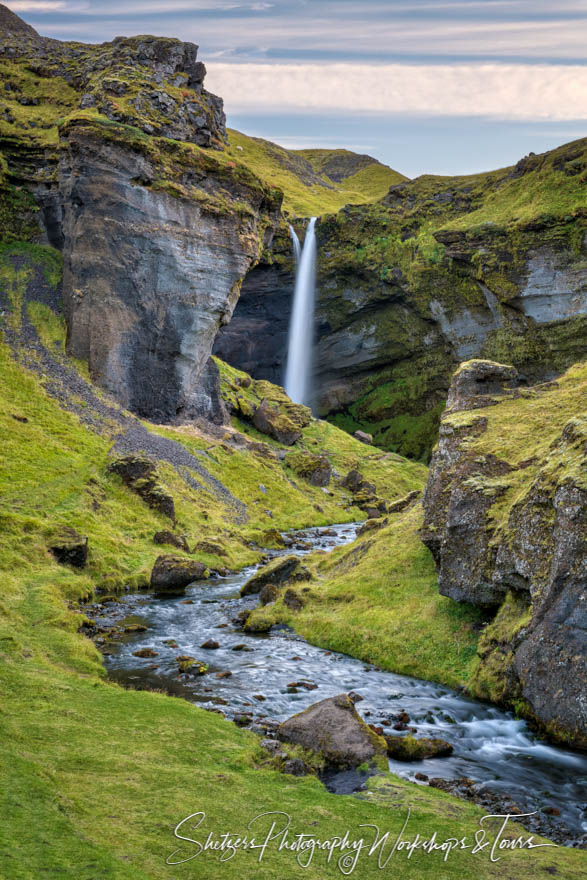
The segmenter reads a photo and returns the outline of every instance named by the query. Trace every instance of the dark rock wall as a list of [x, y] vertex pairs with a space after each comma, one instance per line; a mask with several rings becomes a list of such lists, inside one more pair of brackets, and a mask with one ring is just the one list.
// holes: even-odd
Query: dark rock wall
[[245, 275], [270, 241], [279, 216], [282, 195], [255, 177], [249, 170], [222, 156], [226, 133], [222, 101], [204, 89], [205, 66], [197, 60], [197, 46], [179, 40], [145, 36], [118, 39], [96, 46], [45, 39], [0, 5], [0, 61], [8, 75], [5, 91], [11, 102], [0, 119], [0, 237], [40, 241], [62, 250], [64, 258], [63, 300], [68, 326], [68, 352], [88, 362], [91, 378], [112, 394], [122, 405], [143, 416], [160, 421], [204, 416], [219, 422], [223, 412], [213, 365], [207, 366], [217, 328], [230, 319]]
[[[500, 609], [480, 642], [481, 661], [473, 686], [474, 695], [504, 703], [530, 717], [556, 739], [587, 748], [587, 706], [584, 699], [587, 682], [587, 612], [585, 590], [587, 583], [587, 555], [584, 548], [587, 531], [587, 420], [582, 416], [570, 419], [539, 459], [534, 456], [525, 459], [509, 462], [500, 453], [498, 440], [485, 441], [489, 419], [501, 419], [499, 409], [507, 399], [516, 400], [516, 374], [514, 369], [482, 360], [463, 364], [454, 378], [423, 501], [425, 516], [421, 537], [435, 557], [440, 592], [452, 599]], [[531, 404], [537, 393], [551, 395], [553, 419], [557, 420], [556, 385], [536, 392], [529, 390]], [[519, 420], [527, 417], [520, 398]], [[471, 410], [467, 419], [453, 417]], [[530, 449], [533, 439], [529, 435], [526, 448]], [[503, 431], [508, 431], [508, 419], [504, 420]]]

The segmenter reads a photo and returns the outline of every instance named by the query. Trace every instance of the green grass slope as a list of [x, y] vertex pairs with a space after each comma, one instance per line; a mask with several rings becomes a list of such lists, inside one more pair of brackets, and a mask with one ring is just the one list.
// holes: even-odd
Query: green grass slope
[[403, 175], [367, 156], [362, 156], [346, 150], [304, 150], [292, 151], [266, 140], [250, 137], [235, 130], [229, 130], [229, 143], [228, 154], [235, 160], [245, 165], [259, 177], [284, 193], [283, 209], [291, 214], [302, 217], [334, 212], [347, 204], [361, 204], [375, 202], [386, 194], [390, 186], [406, 180]]
[[[270, 809], [290, 814], [294, 830], [326, 839], [350, 829], [351, 836], [365, 836], [358, 826], [367, 822], [397, 835], [410, 808], [414, 833], [448, 839], [458, 830], [472, 839], [483, 811], [435, 790], [418, 788], [384, 773], [361, 798], [332, 796], [313, 778], [285, 777], [270, 766], [254, 735], [185, 701], [158, 693], [126, 690], [105, 680], [100, 654], [80, 629], [86, 620], [82, 599], [143, 584], [160, 549], [152, 542], [154, 531], [170, 526], [164, 516], [152, 510], [107, 469], [109, 449], [120, 427], [113, 420], [87, 427], [82, 419], [90, 403], [70, 396], [64, 402], [76, 411], [65, 411], [57, 400], [47, 353], [66, 370], [63, 320], [45, 304], [30, 299], [30, 284], [42, 276], [51, 287], [58, 281], [59, 261], [52, 250], [14, 244], [3, 249], [0, 278], [7, 308], [0, 350], [0, 670], [0, 877], [15, 880], [43, 877], [110, 880], [254, 877], [258, 880], [286, 880], [300, 876], [295, 854], [269, 846], [260, 862], [258, 850], [241, 853], [221, 864], [211, 850], [183, 864], [167, 864], [193, 855], [197, 847], [172, 836], [178, 822], [199, 810], [206, 814], [204, 829], [186, 835], [199, 842], [209, 831], [246, 833], [247, 822]], [[159, 465], [159, 478], [176, 501], [177, 529], [193, 541], [213, 537], [223, 545], [225, 557], [201, 556], [208, 565], [244, 565], [260, 556], [250, 542], [260, 540], [266, 527], [300, 526], [360, 517], [336, 485], [331, 496], [293, 476], [277, 454], [279, 448], [245, 424], [227, 429], [227, 436], [209, 436], [192, 428], [146, 426], [201, 454], [205, 467], [247, 505], [248, 521], [238, 521], [232, 510], [207, 487], [193, 491], [171, 466]], [[359, 466], [391, 497], [422, 485], [426, 469], [364, 446], [323, 422], [312, 421], [300, 442], [306, 450], [327, 449], [337, 469]], [[426, 856], [419, 852], [401, 864], [405, 878], [461, 878], [472, 870], [482, 880], [498, 876], [485, 851]], [[541, 849], [504, 855], [498, 875], [528, 880], [539, 871], [555, 868], [570, 880], [580, 877], [578, 852]], [[88, 565], [81, 571], [57, 564], [47, 547], [53, 533], [67, 525], [90, 537]], [[341, 875], [335, 859], [318, 850], [304, 875], [317, 880]], [[32, 345], [10, 348], [29, 319], [35, 325], [46, 352]], [[377, 860], [362, 853], [359, 877], [380, 877]], [[235, 394], [243, 377], [223, 367], [224, 394]], [[234, 450], [229, 436], [242, 427], [246, 448]], [[428, 560], [420, 559], [417, 577], [428, 578]], [[263, 391], [278, 398], [283, 393], [264, 384]], [[254, 383], [246, 393], [251, 397], [259, 390]]]
[[[0, 345], [1, 514], [0, 577], [0, 730], [3, 746], [0, 762], [0, 844], [2, 877], [11, 880], [41, 877], [112, 880], [253, 877], [257, 880], [293, 880], [301, 871], [293, 853], [270, 846], [259, 861], [260, 850], [242, 852], [222, 864], [213, 850], [181, 864], [166, 864], [193, 856], [197, 846], [172, 836], [178, 822], [199, 810], [207, 814], [202, 828], [185, 836], [203, 842], [208, 831], [246, 833], [247, 822], [266, 811], [277, 810], [290, 814], [295, 832], [311, 833], [323, 840], [349, 829], [352, 836], [369, 838], [358, 826], [369, 822], [397, 836], [410, 808], [413, 833], [452, 839], [456, 830], [472, 839], [483, 811], [436, 791], [419, 788], [386, 774], [372, 781], [372, 791], [361, 798], [330, 795], [316, 779], [287, 777], [268, 766], [254, 735], [183, 700], [156, 693], [128, 691], [104, 680], [101, 658], [91, 641], [78, 631], [85, 618], [79, 600], [92, 594], [96, 586], [137, 585], [159, 551], [150, 543], [153, 531], [168, 524], [105, 470], [111, 437], [86, 429], [75, 414], [65, 413], [43, 387], [44, 380], [16, 361], [5, 344]], [[180, 527], [200, 535], [221, 528], [230, 557], [250, 562], [241, 540], [265, 524], [254, 519], [253, 483], [263, 480], [269, 491], [287, 493], [287, 485], [264, 455], [259, 461], [250, 453], [239, 469], [221, 442], [164, 428], [192, 446], [206, 447], [208, 465], [215, 461], [224, 480], [247, 498], [251, 519], [242, 534], [209, 493], [187, 495], [172, 472], [161, 475], [178, 502]], [[398, 858], [405, 878], [462, 878], [472, 872], [482, 880], [499, 876], [524, 880], [549, 869], [570, 880], [580, 877], [579, 853], [569, 850], [542, 849], [505, 854], [497, 867], [484, 852], [453, 852], [445, 863], [442, 853]], [[56, 523], [72, 525], [90, 536], [90, 563], [82, 573], [57, 564], [47, 550], [46, 540]], [[289, 495], [290, 524], [317, 521], [336, 513], [331, 506], [320, 516], [299, 489]], [[317, 851], [304, 875], [315, 880], [341, 876], [335, 857], [329, 864], [325, 852]], [[57, 323], [38, 307], [31, 311], [56, 354], [62, 344]], [[358, 877], [380, 877], [377, 859], [362, 853]], [[307, 442], [323, 427], [313, 424]], [[329, 427], [331, 446], [338, 432]]]

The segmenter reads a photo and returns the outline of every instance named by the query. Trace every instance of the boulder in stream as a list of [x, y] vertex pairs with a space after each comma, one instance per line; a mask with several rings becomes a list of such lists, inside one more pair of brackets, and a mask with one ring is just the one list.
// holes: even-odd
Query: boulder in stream
[[385, 736], [388, 756], [399, 761], [417, 761], [430, 758], [447, 757], [453, 753], [453, 745], [439, 738], [419, 738], [409, 735], [407, 736]]
[[208, 573], [206, 567], [203, 563], [180, 556], [162, 555], [157, 558], [151, 574], [150, 584], [152, 589], [158, 593], [170, 593], [174, 594], [181, 593], [191, 583], [206, 577]]
[[342, 769], [356, 767], [365, 762], [373, 763], [386, 756], [386, 744], [384, 739], [372, 732], [358, 714], [352, 701], [347, 694], [340, 694], [314, 704], [304, 711], [283, 722], [278, 728], [277, 736], [281, 741], [297, 745], [315, 752], [322, 756], [329, 765]]
[[287, 556], [275, 559], [263, 567], [246, 582], [241, 589], [241, 597], [260, 593], [263, 586], [270, 583], [276, 585], [292, 581], [308, 580], [310, 576], [309, 570], [303, 565], [297, 556]]

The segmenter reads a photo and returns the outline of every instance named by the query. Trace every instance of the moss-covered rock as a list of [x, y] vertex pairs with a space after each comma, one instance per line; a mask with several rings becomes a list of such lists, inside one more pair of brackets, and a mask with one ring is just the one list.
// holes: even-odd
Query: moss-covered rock
[[283, 722], [278, 729], [277, 736], [281, 741], [297, 745], [321, 755], [328, 765], [340, 768], [353, 768], [365, 763], [374, 764], [380, 763], [386, 754], [385, 740], [376, 734], [368, 727], [355, 710], [353, 700], [346, 694], [341, 694], [335, 697], [326, 699], [314, 704], [304, 711]]
[[181, 593], [190, 583], [207, 577], [207, 569], [203, 563], [183, 557], [162, 555], [157, 558], [151, 574], [150, 584], [152, 589], [158, 593]]
[[140, 496], [149, 507], [160, 512], [175, 522], [175, 507], [173, 498], [167, 489], [159, 482], [156, 464], [149, 458], [139, 455], [125, 455], [117, 458], [109, 464], [108, 470], [120, 476], [126, 485]]
[[264, 586], [268, 584], [281, 585], [292, 581], [305, 580], [310, 577], [310, 572], [295, 555], [277, 558], [264, 566], [245, 583], [241, 589], [241, 595], [245, 596], [259, 593]]
[[307, 480], [314, 486], [325, 487], [330, 483], [332, 472], [332, 468], [327, 458], [323, 455], [318, 455], [301, 450], [288, 454], [285, 460], [288, 466], [297, 474]]
[[278, 442], [288, 446], [293, 445], [301, 436], [301, 429], [293, 422], [289, 416], [279, 411], [276, 406], [272, 406], [264, 399], [255, 410], [252, 419], [253, 425], [262, 433], [268, 435]]
[[479, 644], [480, 662], [470, 686], [475, 695], [505, 704], [531, 719], [552, 737], [579, 747], [587, 747], [587, 721], [581, 695], [587, 670], [583, 648], [584, 626], [580, 616], [581, 596], [587, 577], [585, 546], [587, 498], [587, 422], [583, 416], [587, 376], [585, 363], [576, 366], [558, 380], [531, 388], [511, 388], [514, 372], [510, 367], [484, 362], [470, 362], [457, 372], [449, 397], [451, 405], [443, 419], [438, 446], [434, 454], [424, 500], [425, 519], [421, 537], [432, 552], [439, 570], [439, 592], [458, 601], [490, 606], [499, 610]]
[[89, 547], [89, 540], [87, 536], [82, 536], [74, 529], [70, 527], [63, 527], [54, 531], [51, 535], [49, 542], [49, 549], [59, 563], [70, 565], [76, 568], [84, 568], [87, 562]]
[[453, 745], [439, 738], [417, 738], [410, 735], [406, 736], [385, 736], [388, 756], [395, 760], [408, 762], [425, 760], [430, 758], [449, 757], [453, 751]]

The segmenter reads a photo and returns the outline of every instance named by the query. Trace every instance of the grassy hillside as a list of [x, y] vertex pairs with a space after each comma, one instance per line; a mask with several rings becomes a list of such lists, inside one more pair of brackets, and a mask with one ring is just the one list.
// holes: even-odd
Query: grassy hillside
[[407, 179], [403, 175], [367, 156], [361, 156], [346, 150], [305, 150], [291, 151], [271, 142], [258, 138], [253, 138], [234, 130], [229, 130], [229, 155], [235, 160], [244, 164], [259, 177], [284, 192], [283, 210], [297, 216], [309, 216], [335, 212], [346, 204], [360, 204], [374, 202], [383, 197], [391, 186]]
[[[436, 790], [417, 787], [384, 773], [361, 798], [330, 795], [315, 779], [284, 776], [270, 767], [253, 734], [183, 700], [157, 693], [126, 690], [105, 680], [100, 655], [80, 629], [87, 619], [80, 601], [102, 591], [142, 585], [159, 550], [152, 542], [153, 531], [170, 526], [167, 518], [151, 509], [107, 469], [109, 448], [121, 429], [114, 417], [98, 419], [98, 405], [82, 382], [77, 395], [62, 395], [60, 382], [70, 366], [63, 358], [63, 322], [45, 304], [26, 299], [39, 257], [21, 246], [15, 265], [14, 254], [4, 252], [2, 286], [11, 303], [0, 349], [0, 496], [0, 575], [2, 586], [0, 609], [0, 734], [4, 746], [0, 763], [0, 845], [3, 877], [14, 880], [45, 876], [83, 880], [137, 878], [254, 877], [260, 880], [293, 880], [301, 870], [293, 856], [270, 847], [259, 864], [257, 851], [242, 853], [220, 865], [214, 852], [172, 867], [165, 861], [190, 857], [195, 848], [172, 837], [176, 823], [199, 810], [206, 813], [205, 830], [245, 832], [248, 821], [269, 809], [288, 812], [296, 830], [326, 838], [368, 822], [397, 834], [410, 807], [414, 829], [424, 836], [453, 837], [455, 827], [472, 838], [483, 811]], [[190, 428], [149, 428], [200, 455], [205, 468], [246, 505], [246, 523], [207, 485], [193, 489], [171, 465], [159, 464], [160, 481], [174, 497], [178, 513], [176, 528], [193, 540], [215, 536], [228, 556], [202, 556], [208, 564], [241, 565], [259, 557], [248, 541], [262, 538], [263, 529], [355, 518], [361, 515], [334, 485], [332, 497], [298, 479], [295, 488], [287, 464], [271, 453], [280, 449], [243, 424], [249, 438], [244, 449], [234, 450], [227, 437], [210, 437]], [[363, 446], [325, 423], [311, 422], [302, 441], [307, 449], [327, 448], [337, 469], [359, 465], [389, 495], [422, 485], [425, 469]], [[485, 852], [428, 855], [418, 852], [401, 866], [405, 878], [461, 878], [471, 870], [482, 880], [498, 876]], [[580, 877], [579, 854], [569, 849], [504, 854], [499, 875], [525, 880], [551, 868], [569, 880]], [[82, 571], [58, 564], [47, 549], [52, 535], [65, 525], [89, 536], [88, 566]], [[335, 861], [318, 851], [305, 875], [315, 880], [341, 876]], [[46, 347], [14, 344], [31, 319]], [[428, 583], [431, 565], [419, 549], [414, 590]], [[223, 367], [224, 394], [236, 394], [241, 376]], [[360, 877], [379, 877], [376, 859], [362, 857]], [[404, 633], [391, 627], [386, 646], [405, 643]], [[398, 565], [411, 564], [411, 556], [397, 543]], [[56, 281], [51, 251], [44, 262], [51, 283]], [[438, 613], [423, 616], [423, 631]], [[339, 553], [331, 571], [342, 572]], [[432, 663], [444, 652], [440, 648], [429, 656]], [[196, 840], [206, 837], [200, 831], [186, 835]], [[256, 393], [254, 384], [245, 390], [248, 398]], [[441, 631], [434, 623], [429, 636]]]

